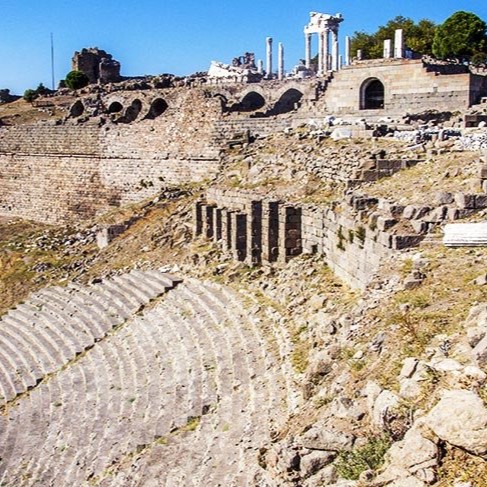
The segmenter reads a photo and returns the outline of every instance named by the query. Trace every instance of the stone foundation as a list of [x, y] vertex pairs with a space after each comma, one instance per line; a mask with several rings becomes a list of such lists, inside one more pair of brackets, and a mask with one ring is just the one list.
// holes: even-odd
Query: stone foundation
[[194, 215], [194, 236], [203, 236], [217, 242], [237, 260], [252, 265], [264, 263], [285, 263], [301, 253], [322, 255], [328, 266], [352, 288], [364, 289], [376, 273], [383, 260], [395, 251], [418, 245], [424, 236], [419, 235], [398, 235], [378, 227], [367, 210], [376, 208], [377, 199], [351, 197], [341, 206], [331, 205], [295, 205], [259, 198], [250, 192], [214, 189], [207, 191], [206, 200], [196, 203]]

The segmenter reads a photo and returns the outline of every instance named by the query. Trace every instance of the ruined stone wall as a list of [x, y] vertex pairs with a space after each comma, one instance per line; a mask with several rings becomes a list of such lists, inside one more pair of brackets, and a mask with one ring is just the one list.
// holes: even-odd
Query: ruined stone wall
[[0, 129], [0, 214], [27, 218], [50, 223], [90, 217], [114, 207], [151, 197], [168, 184], [179, 184], [202, 180], [216, 174], [219, 168], [219, 150], [214, 143], [213, 124], [220, 114], [215, 99], [205, 99], [198, 91], [183, 90], [173, 101], [173, 108], [154, 120], [143, 120], [130, 124], [107, 123], [101, 127], [93, 124], [69, 125], [38, 124], [30, 126], [7, 127]]
[[[255, 264], [255, 243], [249, 242], [253, 235], [260, 234], [261, 256], [275, 256], [266, 260], [284, 262], [294, 255], [305, 253], [322, 255], [330, 268], [351, 287], [363, 290], [377, 272], [382, 261], [394, 251], [418, 242], [409, 236], [394, 235], [377, 227], [366, 220], [362, 221], [359, 201], [348, 205], [344, 203], [340, 208], [328, 205], [296, 205], [278, 201], [271, 201], [249, 191], [229, 190], [210, 188], [206, 195], [206, 205], [199, 217], [203, 225], [195, 232], [217, 240], [223, 240], [224, 249], [231, 251], [238, 260], [245, 260], [249, 264]], [[243, 217], [245, 229], [241, 230], [241, 237], [246, 239], [243, 247], [237, 248], [239, 244], [238, 234], [226, 241], [222, 226], [221, 212], [232, 215], [235, 222], [237, 214]], [[268, 244], [270, 236], [275, 236], [275, 248]], [[255, 207], [258, 202], [262, 206], [256, 218]], [[272, 205], [278, 205], [272, 218]], [[223, 218], [223, 227], [229, 218]], [[298, 224], [300, 231], [295, 231]]]
[[383, 60], [379, 62], [357, 63], [334, 74], [334, 78], [327, 89], [324, 96], [324, 103], [327, 111], [331, 113], [360, 113], [361, 88], [368, 79], [377, 78], [385, 85], [385, 91], [384, 110], [370, 110], [371, 114], [399, 114], [407, 112], [412, 113], [433, 109], [440, 111], [452, 111], [468, 108], [471, 103], [471, 81], [474, 76], [468, 73], [452, 74], [439, 74], [433, 71], [428, 71], [420, 60]]

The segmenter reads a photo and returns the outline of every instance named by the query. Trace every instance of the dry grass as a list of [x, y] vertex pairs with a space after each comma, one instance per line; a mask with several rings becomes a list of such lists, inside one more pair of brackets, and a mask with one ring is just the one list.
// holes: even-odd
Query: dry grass
[[477, 153], [463, 152], [459, 153], [448, 153], [437, 156], [412, 168], [401, 171], [389, 178], [385, 178], [377, 182], [366, 185], [364, 189], [370, 196], [391, 199], [401, 204], [411, 204], [426, 205], [434, 202], [434, 196], [437, 191], [456, 192], [479, 192], [480, 188], [477, 174], [479, 157]]

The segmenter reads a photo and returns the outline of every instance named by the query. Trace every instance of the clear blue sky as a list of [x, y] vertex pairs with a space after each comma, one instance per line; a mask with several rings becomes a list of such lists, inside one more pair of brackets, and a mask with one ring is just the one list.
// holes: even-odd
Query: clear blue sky
[[0, 88], [10, 88], [12, 92], [21, 94], [26, 88], [35, 88], [40, 81], [50, 88], [50, 33], [54, 32], [56, 81], [63, 78], [70, 69], [70, 59], [75, 50], [96, 46], [109, 52], [122, 63], [122, 74], [127, 76], [149, 74], [172, 73], [181, 75], [207, 69], [211, 60], [227, 62], [246, 51], [255, 52], [257, 58], [265, 58], [265, 36], [272, 36], [276, 44], [280, 41], [284, 43], [286, 52], [286, 68], [291, 68], [304, 54], [303, 26], [307, 23], [310, 11], [344, 14], [345, 19], [341, 31], [342, 45], [344, 36], [359, 30], [370, 32], [399, 14], [417, 20], [425, 17], [440, 23], [457, 10], [472, 11], [487, 21], [487, 0], [331, 0], [327, 2], [312, 0], [139, 0], [131, 2], [124, 0], [0, 0]]

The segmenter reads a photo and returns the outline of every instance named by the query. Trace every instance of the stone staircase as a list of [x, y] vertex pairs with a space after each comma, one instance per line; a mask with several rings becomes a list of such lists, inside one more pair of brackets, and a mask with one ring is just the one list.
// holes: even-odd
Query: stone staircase
[[[288, 337], [275, 327], [271, 338], [262, 322], [245, 310], [237, 296], [217, 285], [189, 279], [182, 283], [172, 276], [157, 271], [133, 272], [89, 286], [70, 285], [65, 288], [49, 288], [39, 292], [0, 320], [1, 389], [3, 396], [3, 413], [0, 417], [0, 484], [4, 486], [153, 486], [240, 486], [257, 484], [256, 478], [263, 473], [257, 463], [258, 450], [283, 423], [299, 402], [299, 396], [294, 389], [287, 356], [292, 345]], [[146, 308], [148, 303], [170, 290], [167, 295]]]

